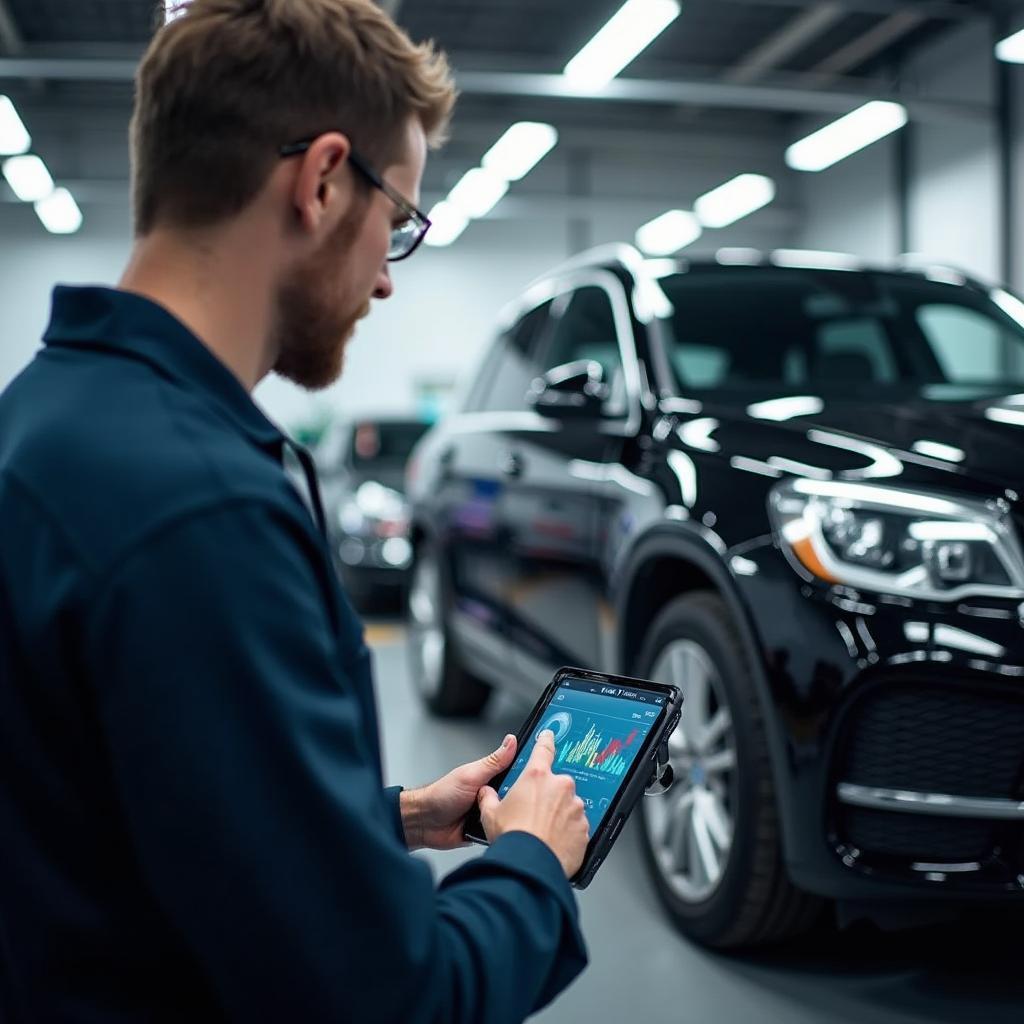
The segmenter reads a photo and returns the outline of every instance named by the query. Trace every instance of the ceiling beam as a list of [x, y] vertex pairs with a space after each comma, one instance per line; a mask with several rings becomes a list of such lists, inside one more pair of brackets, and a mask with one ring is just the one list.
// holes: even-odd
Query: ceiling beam
[[[922, 14], [925, 18], [955, 21], [967, 21], [991, 18], [991, 4], [983, 1], [965, 5], [954, 3], [949, 0], [839, 0], [847, 12], [871, 14], [885, 16], [912, 11]], [[820, 0], [724, 0], [724, 2], [736, 2], [748, 6], [791, 7], [795, 6], [812, 7], [819, 6]]]
[[725, 81], [741, 84], [749, 83], [759, 78], [767, 72], [783, 65], [788, 58], [799, 51], [812, 40], [819, 36], [848, 13], [841, 2], [832, 1], [806, 8], [776, 33], [770, 36], [722, 76]]
[[811, 69], [812, 73], [834, 76], [842, 75], [862, 65], [917, 28], [927, 20], [925, 15], [912, 11], [907, 11], [893, 15], [879, 23], [865, 33], [855, 38], [815, 66]]
[[[956, 101], [931, 101], [898, 96], [886, 96], [862, 87], [821, 89], [765, 84], [746, 85], [712, 80], [650, 80], [619, 78], [596, 92], [575, 87], [562, 75], [463, 70], [457, 73], [457, 84], [464, 94], [587, 101], [592, 100], [659, 105], [686, 105], [795, 113], [845, 114], [870, 99], [892, 99], [905, 105], [914, 120], [936, 123], [976, 121], [993, 113], [989, 105]], [[0, 58], [0, 79], [38, 79], [90, 81], [132, 81], [137, 62], [125, 59], [96, 60], [43, 58]]]
[[970, 102], [921, 100], [907, 97], [882, 95], [875, 91], [802, 88], [765, 84], [747, 85], [705, 80], [645, 80], [625, 78], [616, 79], [597, 92], [576, 88], [561, 75], [461, 71], [456, 74], [458, 88], [465, 94], [577, 100], [595, 100], [679, 106], [683, 105], [775, 111], [789, 113], [845, 114], [871, 99], [888, 99], [904, 104], [915, 120], [934, 123], [969, 122], [992, 116], [993, 112], [989, 105]]

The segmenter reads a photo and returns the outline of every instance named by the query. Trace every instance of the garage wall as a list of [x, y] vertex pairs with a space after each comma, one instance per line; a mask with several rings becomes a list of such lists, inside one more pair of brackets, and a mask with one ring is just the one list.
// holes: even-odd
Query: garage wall
[[[953, 123], [949, 124], [912, 124], [910, 138], [910, 195], [906, 214], [911, 252], [960, 266], [987, 279], [999, 279], [1002, 261], [999, 225], [998, 146], [995, 123]], [[841, 249], [872, 259], [888, 259], [899, 255], [900, 216], [896, 170], [897, 141], [890, 138], [819, 174], [798, 176], [804, 219], [800, 243], [810, 248]], [[909, 90], [923, 98], [995, 103], [995, 79], [991, 32], [983, 22], [955, 32], [922, 51], [901, 70]]]
[[[314, 419], [330, 408], [356, 413], [379, 409], [415, 409], [419, 387], [429, 389], [456, 381], [481, 354], [498, 310], [532, 279], [580, 248], [631, 239], [638, 225], [672, 207], [689, 208], [697, 195], [743, 171], [758, 171], [785, 179], [778, 139], [768, 131], [740, 138], [710, 131], [699, 124], [681, 123], [679, 132], [656, 137], [640, 132], [564, 134], [561, 146], [524, 181], [517, 183], [489, 219], [473, 224], [456, 244], [443, 250], [426, 248], [411, 261], [394, 266], [395, 295], [362, 324], [350, 348], [343, 380], [331, 391], [312, 396], [276, 378], [264, 382], [257, 395], [273, 416], [288, 427]], [[104, 202], [83, 203], [86, 222], [81, 233], [65, 240], [46, 235], [28, 206], [0, 201], [0, 388], [30, 360], [47, 321], [51, 288], [56, 281], [115, 283], [128, 253], [130, 232], [126, 187], [123, 197], [107, 193]], [[729, 230], [708, 233], [694, 251], [713, 250], [722, 245], [793, 245], [797, 226], [793, 187], [784, 182], [777, 204]], [[436, 157], [435, 191], [425, 193], [422, 204], [427, 208], [457, 181], [501, 130], [491, 130], [479, 144]]]

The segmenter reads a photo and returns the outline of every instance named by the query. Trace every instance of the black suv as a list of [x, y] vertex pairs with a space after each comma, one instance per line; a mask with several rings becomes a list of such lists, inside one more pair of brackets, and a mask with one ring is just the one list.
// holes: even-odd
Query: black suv
[[641, 802], [645, 854], [666, 906], [685, 933], [719, 948], [773, 941], [807, 927], [829, 901], [839, 901], [847, 916], [920, 915], [979, 902], [1024, 905], [1024, 504], [1024, 303], [946, 268], [872, 270], [831, 254], [725, 251], [707, 262], [646, 261], [626, 246], [583, 256], [543, 277], [508, 312], [460, 413], [439, 424], [418, 446], [408, 469], [415, 555], [410, 601], [410, 651], [414, 676], [429, 708], [445, 716], [479, 712], [494, 686], [534, 699], [558, 665], [576, 665], [674, 682], [685, 690], [684, 714], [671, 746], [677, 782], [665, 797]]

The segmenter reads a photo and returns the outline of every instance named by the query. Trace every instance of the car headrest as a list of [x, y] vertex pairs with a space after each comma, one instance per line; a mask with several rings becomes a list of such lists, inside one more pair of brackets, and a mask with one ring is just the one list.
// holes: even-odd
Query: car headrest
[[819, 355], [814, 364], [814, 376], [819, 379], [840, 380], [855, 382], [867, 382], [874, 381], [876, 377], [873, 363], [865, 354], [857, 352], [839, 352]]

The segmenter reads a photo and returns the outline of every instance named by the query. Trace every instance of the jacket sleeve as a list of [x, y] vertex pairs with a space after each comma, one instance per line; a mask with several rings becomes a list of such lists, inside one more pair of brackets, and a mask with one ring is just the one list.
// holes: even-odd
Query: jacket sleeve
[[103, 734], [119, 796], [145, 879], [162, 909], [202, 965], [230, 1018], [242, 1021], [381, 1022], [408, 1024], [503, 1024], [522, 1021], [565, 987], [586, 963], [574, 897], [550, 849], [522, 833], [503, 836], [487, 853], [458, 869], [435, 890], [428, 866], [410, 855], [396, 832], [397, 793], [385, 796], [346, 668], [349, 652], [339, 651], [318, 572], [323, 557], [310, 530], [287, 510], [263, 502], [240, 502], [194, 514], [150, 539], [97, 586], [85, 644]]

